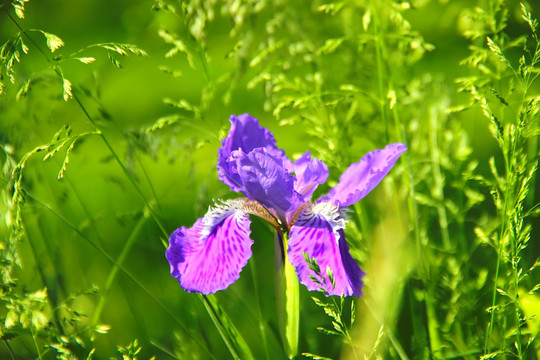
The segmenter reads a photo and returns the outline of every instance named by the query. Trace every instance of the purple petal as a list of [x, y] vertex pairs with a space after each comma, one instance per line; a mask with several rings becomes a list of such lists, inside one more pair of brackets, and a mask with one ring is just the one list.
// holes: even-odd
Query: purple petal
[[[327, 291], [329, 295], [362, 296], [362, 278], [364, 274], [350, 254], [348, 246], [345, 240], [343, 229], [346, 223], [339, 215], [339, 207], [330, 203], [320, 203], [302, 211], [291, 228], [288, 246], [288, 254], [289, 260], [296, 270], [299, 281], [311, 291], [320, 289], [321, 287]], [[310, 268], [305, 258], [304, 253], [310, 258], [315, 260], [321, 270], [319, 276]], [[334, 280], [334, 285], [328, 275], [328, 269], [330, 269]], [[313, 280], [312, 276], [319, 280], [319, 284]]]
[[248, 114], [244, 114], [239, 116], [231, 115], [230, 119], [231, 125], [228, 135], [222, 142], [222, 146], [218, 151], [218, 162], [217, 166], [219, 178], [222, 182], [230, 187], [232, 191], [239, 192], [243, 190], [233, 169], [231, 169], [228, 160], [234, 151], [239, 150], [245, 153], [249, 153], [256, 148], [265, 148], [269, 154], [281, 159], [284, 165], [290, 172], [292, 168], [290, 161], [285, 155], [284, 151], [277, 147], [273, 134], [267, 129], [260, 126], [258, 120]]
[[374, 150], [366, 154], [359, 162], [351, 164], [345, 172], [341, 176], [338, 184], [333, 188], [329, 192], [322, 201], [330, 201], [343, 207], [351, 205], [355, 203], [364, 197], [380, 183], [394, 165], [399, 156], [408, 148], [403, 144], [399, 143], [395, 143], [387, 146], [383, 149]]
[[183, 227], [176, 230], [170, 237], [166, 257], [170, 264], [171, 275], [176, 278], [184, 289], [189, 292], [198, 292], [204, 294], [212, 294], [219, 290], [225, 289], [239, 278], [241, 271], [251, 256], [251, 246], [253, 242], [250, 238], [250, 220], [248, 215], [242, 212], [233, 200], [208, 212], [205, 217], [197, 220], [192, 228]]
[[240, 150], [233, 151], [229, 160], [229, 164], [235, 177], [237, 177], [243, 193], [249, 198], [257, 201], [267, 207], [274, 209], [279, 213], [283, 213], [291, 208], [295, 202], [296, 194], [294, 190], [294, 177], [285, 169], [281, 158], [275, 157], [264, 148], [257, 148], [246, 154]]
[[310, 152], [306, 151], [300, 158], [293, 163], [293, 169], [295, 174], [296, 180], [294, 185], [295, 189], [299, 194], [303, 195], [305, 199], [309, 199], [319, 184], [323, 184], [328, 178], [328, 169], [325, 163], [317, 159], [311, 157]]

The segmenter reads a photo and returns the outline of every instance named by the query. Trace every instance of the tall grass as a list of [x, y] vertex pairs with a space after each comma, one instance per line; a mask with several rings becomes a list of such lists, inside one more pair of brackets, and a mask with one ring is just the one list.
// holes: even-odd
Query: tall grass
[[[292, 158], [307, 150], [330, 166], [330, 181], [318, 191], [322, 194], [337, 183], [340, 174], [367, 151], [400, 141], [409, 149], [381, 185], [349, 212], [346, 234], [351, 253], [366, 273], [363, 299], [329, 297], [300, 288], [298, 358], [391, 359], [539, 359], [540, 295], [537, 176], [540, 101], [539, 86], [540, 39], [535, 5], [501, 0], [457, 1], [235, 1], [155, 1], [151, 9], [149, 4], [96, 2], [86, 15], [106, 30], [82, 25], [79, 30], [47, 19], [57, 19], [76, 7], [15, 0], [0, 2], [0, 143], [3, 170], [1, 217], [0, 358], [19, 359], [177, 358], [182, 359], [285, 359], [290, 350], [282, 343], [275, 294], [273, 233], [263, 223], [252, 221], [253, 256], [238, 282], [212, 297], [185, 293], [171, 276], [164, 254], [168, 236], [176, 227], [191, 225], [215, 199], [233, 196], [217, 179], [215, 151], [228, 130], [228, 115], [249, 112], [274, 132], [278, 143]], [[118, 20], [112, 28], [104, 13]]]

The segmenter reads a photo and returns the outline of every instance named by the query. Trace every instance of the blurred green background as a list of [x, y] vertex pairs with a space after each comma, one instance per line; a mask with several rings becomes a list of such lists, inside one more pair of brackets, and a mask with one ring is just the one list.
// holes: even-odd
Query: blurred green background
[[[467, 76], [494, 77], [483, 89], [503, 125], [511, 124], [520, 105], [519, 85], [493, 55], [478, 56], [477, 65], [488, 64], [500, 73], [461, 63], [475, 47], [487, 49], [486, 35], [506, 41], [508, 61], [517, 65], [522, 49], [511, 40], [530, 33], [517, 1], [347, 1], [331, 3], [320, 1], [40, 1], [26, 2], [23, 20], [15, 16], [11, 1], [1, 1], [0, 44], [19, 34], [19, 24], [31, 38], [22, 37], [29, 50], [14, 66], [16, 84], [11, 84], [3, 67], [4, 92], [0, 97], [0, 138], [3, 168], [0, 236], [5, 239], [2, 247], [19, 255], [20, 263], [6, 265], [11, 279], [4, 278], [2, 358], [32, 359], [60, 357], [61, 352], [45, 346], [59, 343], [83, 360], [94, 347], [94, 359], [120, 357], [115, 345], [125, 346], [137, 338], [143, 349], [138, 358], [231, 358], [197, 295], [185, 293], [171, 276], [164, 256], [166, 239], [129, 177], [134, 180], [167, 232], [192, 224], [217, 199], [236, 197], [216, 178], [216, 152], [228, 129], [230, 114], [250, 113], [274, 133], [278, 144], [292, 158], [309, 149], [331, 167], [330, 181], [317, 194], [324, 194], [348, 165], [370, 150], [401, 140], [409, 146], [408, 154], [391, 173], [392, 177], [357, 206], [348, 234], [353, 254], [368, 274], [365, 300], [359, 300], [357, 323], [370, 323], [359, 316], [369, 313], [378, 321], [370, 328], [357, 330], [362, 352], [372, 349], [382, 322], [386, 331], [378, 355], [384, 358], [477, 358], [483, 353], [498, 252], [481, 239], [476, 228], [494, 232], [501, 217], [489, 194], [492, 188], [489, 159], [493, 157], [502, 174], [504, 157], [474, 96], [455, 80]], [[238, 282], [216, 296], [257, 358], [284, 358], [275, 318], [273, 234], [265, 224], [253, 219], [253, 257]], [[14, 168], [28, 152], [46, 143], [68, 123], [72, 136], [100, 128], [115, 153], [96, 134], [81, 137], [71, 151], [64, 177], [57, 180], [69, 143], [47, 161], [41, 161], [47, 150], [30, 157], [23, 170], [22, 186], [27, 193], [22, 212], [23, 236], [12, 246]], [[317, 332], [316, 327], [332, 325], [302, 287], [301, 350], [335, 358], [349, 356], [340, 339]], [[27, 307], [43, 313], [50, 322], [47, 326], [6, 325], [13, 293], [20, 299], [46, 287], [48, 298]], [[537, 163], [537, 109], [531, 112], [531, 135], [526, 139], [524, 165]], [[146, 52], [148, 56], [124, 55], [89, 45], [110, 43], [132, 44]], [[532, 228], [530, 246], [520, 255], [524, 268], [532, 266], [540, 251], [537, 226]], [[437, 350], [433, 348], [435, 334], [422, 291], [427, 291], [435, 302], [433, 315], [441, 326]], [[31, 28], [58, 35], [65, 44], [53, 53], [47, 48], [46, 37]], [[74, 98], [64, 101], [61, 79], [54, 73], [55, 66], [73, 85]], [[510, 325], [494, 335], [494, 344], [511, 344]], [[539, 200], [533, 176], [525, 208], [530, 211]], [[82, 48], [80, 55], [97, 59], [88, 65], [69, 57]], [[16, 101], [17, 93], [27, 79], [32, 79], [29, 93]], [[490, 89], [496, 88], [512, 105], [499, 104]], [[529, 291], [538, 281], [537, 271], [525, 280]], [[95, 324], [111, 326], [107, 334], [95, 334]], [[534, 17], [540, 13], [538, 2], [526, 3]], [[538, 96], [538, 84], [533, 83], [526, 96]], [[124, 255], [120, 272], [111, 261]], [[487, 18], [501, 21], [494, 32]], [[524, 324], [532, 339], [535, 325]], [[529, 356], [534, 356], [537, 344], [531, 342]], [[126, 171], [121, 168], [113, 155], [117, 154]], [[101, 301], [104, 310], [96, 317]]]

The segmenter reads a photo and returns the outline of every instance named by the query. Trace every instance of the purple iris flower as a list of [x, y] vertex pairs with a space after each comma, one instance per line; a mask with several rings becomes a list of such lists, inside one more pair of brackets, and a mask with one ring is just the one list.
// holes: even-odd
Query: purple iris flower
[[[287, 258], [294, 267], [299, 280], [310, 290], [324, 289], [330, 295], [361, 296], [364, 274], [350, 254], [344, 235], [346, 220], [343, 215], [344, 208], [355, 203], [364, 197], [385, 177], [401, 154], [407, 149], [404, 144], [395, 143], [369, 153], [348, 168], [341, 176], [337, 185], [324, 196], [312, 203], [311, 196], [319, 184], [323, 184], [328, 179], [328, 169], [324, 162], [314, 158], [307, 152], [294, 162], [288, 159], [283, 150], [278, 148], [272, 133], [259, 125], [258, 120], [247, 114], [230, 117], [231, 127], [219, 150], [217, 167], [220, 180], [234, 191], [243, 193], [246, 197], [218, 203], [212, 208], [190, 228], [182, 227], [171, 234], [166, 256], [170, 264], [171, 273], [186, 291], [208, 294], [225, 289], [239, 278], [242, 269], [251, 257], [250, 214], [261, 217], [275, 227], [279, 234], [278, 239], [288, 238], [286, 245]], [[312, 278], [316, 275], [308, 264], [305, 254], [316, 261], [325, 280], [317, 282]], [[333, 282], [329, 277], [330, 268]]]

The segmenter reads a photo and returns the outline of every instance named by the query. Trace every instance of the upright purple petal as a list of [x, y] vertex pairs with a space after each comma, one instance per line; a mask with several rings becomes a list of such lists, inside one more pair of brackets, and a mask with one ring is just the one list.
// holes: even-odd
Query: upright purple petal
[[[323, 289], [327, 291], [329, 295], [362, 296], [363, 278], [364, 274], [350, 254], [348, 246], [345, 240], [343, 229], [346, 223], [339, 215], [339, 207], [330, 203], [320, 203], [301, 211], [291, 229], [288, 245], [288, 256], [291, 263], [296, 269], [296, 273], [300, 282], [306, 286], [310, 291]], [[305, 258], [304, 253], [310, 258], [316, 260], [320, 270], [319, 276], [310, 268]], [[334, 280], [333, 284], [328, 274], [329, 269]], [[319, 282], [315, 281], [312, 277], [317, 278]]]
[[237, 177], [243, 193], [249, 198], [257, 201], [267, 207], [274, 209], [282, 214], [288, 210], [293, 206], [296, 195], [294, 188], [294, 177], [285, 169], [281, 158], [274, 156], [264, 148], [257, 148], [246, 154], [240, 150], [233, 151], [229, 159], [230, 167], [234, 169], [234, 176]]
[[359, 162], [351, 164], [345, 172], [341, 176], [338, 184], [333, 188], [329, 192], [323, 199], [325, 201], [330, 201], [335, 204], [339, 204], [340, 207], [345, 207], [355, 203], [364, 197], [379, 184], [392, 168], [399, 156], [408, 149], [404, 144], [399, 143], [395, 143], [387, 146], [383, 149], [374, 150], [366, 154]]
[[250, 238], [250, 217], [242, 211], [240, 202], [234, 200], [210, 210], [204, 217], [197, 220], [192, 228], [183, 227], [176, 230], [170, 237], [166, 257], [170, 264], [171, 275], [176, 278], [184, 289], [189, 292], [198, 292], [204, 294], [210, 294], [225, 289], [239, 278], [242, 269], [252, 255], [251, 246], [253, 242]]
[[222, 142], [222, 146], [218, 151], [218, 162], [217, 166], [219, 178], [222, 182], [230, 187], [232, 191], [239, 192], [243, 190], [242, 186], [238, 184], [238, 178], [228, 162], [231, 155], [234, 151], [239, 150], [247, 154], [256, 148], [265, 148], [269, 154], [281, 159], [285, 167], [290, 171], [292, 168], [290, 161], [285, 155], [284, 151], [277, 147], [273, 134], [267, 129], [260, 126], [258, 120], [248, 114], [244, 114], [239, 116], [231, 115], [230, 119], [231, 125], [228, 135]]
[[305, 199], [309, 199], [319, 184], [324, 184], [328, 177], [328, 169], [325, 163], [320, 160], [315, 158], [311, 158], [310, 152], [306, 151], [300, 158], [293, 163], [293, 168], [296, 179], [294, 186], [295, 190], [300, 194], [304, 196]]

